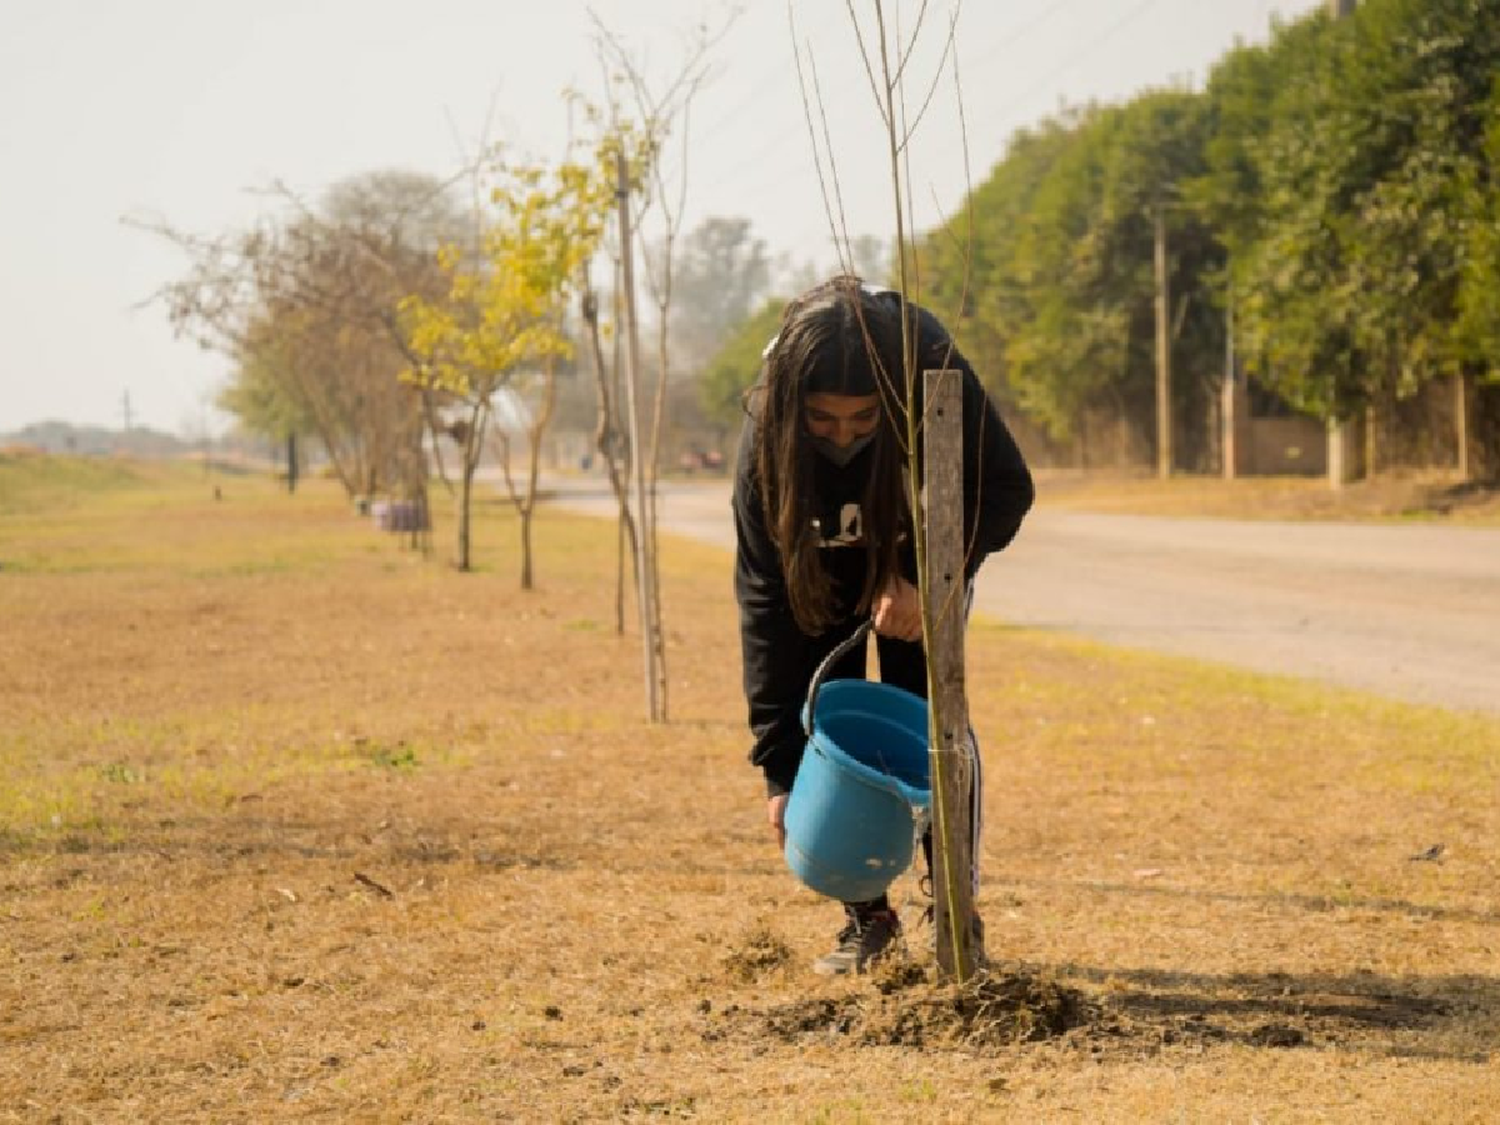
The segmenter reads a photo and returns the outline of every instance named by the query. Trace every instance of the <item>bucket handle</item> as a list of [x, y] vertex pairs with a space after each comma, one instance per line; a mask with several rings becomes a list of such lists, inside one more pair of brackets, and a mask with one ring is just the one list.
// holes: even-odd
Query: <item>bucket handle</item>
[[834, 664], [859, 644], [865, 640], [872, 626], [872, 619], [865, 619], [851, 635], [832, 650], [817, 667], [811, 681], [807, 705], [803, 715], [804, 735], [811, 737], [815, 714], [816, 697], [828, 672]]

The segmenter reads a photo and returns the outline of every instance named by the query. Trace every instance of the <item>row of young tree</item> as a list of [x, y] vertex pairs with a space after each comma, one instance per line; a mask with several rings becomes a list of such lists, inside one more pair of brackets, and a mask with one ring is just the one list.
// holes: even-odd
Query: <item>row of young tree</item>
[[[491, 147], [450, 180], [398, 171], [353, 176], [310, 203], [278, 184], [266, 215], [250, 229], [195, 236], [159, 222], [145, 225], [185, 250], [190, 268], [160, 294], [178, 331], [231, 358], [234, 370], [219, 400], [243, 431], [288, 441], [289, 451], [308, 438], [320, 446], [351, 500], [399, 502], [408, 526], [426, 530], [429, 485], [438, 481], [456, 501], [455, 565], [470, 570], [476, 475], [489, 447], [520, 518], [522, 587], [533, 585], [531, 521], [537, 502], [541, 441], [554, 413], [560, 376], [590, 369], [595, 392], [594, 452], [615, 490], [621, 525], [615, 627], [624, 632], [628, 559], [645, 646], [648, 711], [652, 720], [666, 717], [666, 676], [655, 546], [655, 485], [668, 386], [671, 378], [674, 275], [728, 268], [744, 288], [764, 284], [764, 246], [748, 236], [748, 224], [712, 219], [698, 230], [687, 255], [677, 245], [684, 182], [669, 185], [663, 172], [663, 145], [684, 122], [713, 37], [703, 28], [682, 69], [661, 95], [654, 94], [624, 50], [601, 25], [597, 42], [603, 68], [615, 77], [603, 107], [575, 99], [587, 136], [570, 144], [563, 160], [518, 161]], [[658, 328], [651, 379], [643, 371], [636, 304], [638, 270]], [[509, 414], [525, 431], [524, 482], [512, 477]], [[724, 314], [739, 318], [733, 291], [714, 295]], [[691, 306], [678, 317], [690, 342], [696, 329]], [[602, 262], [610, 276], [600, 293], [592, 275]], [[288, 452], [288, 486], [296, 488], [295, 458]]]
[[[918, 295], [959, 328], [965, 351], [1045, 457], [1103, 462], [1124, 452], [1147, 459], [1157, 447], [1158, 333], [1166, 336], [1171, 371], [1170, 414], [1176, 468], [1218, 469], [1218, 408], [1225, 372], [1235, 369], [1291, 407], [1334, 422], [1390, 406], [1448, 380], [1472, 403], [1474, 387], [1500, 384], [1500, 9], [1490, 0], [1367, 0], [1345, 19], [1321, 11], [1274, 28], [1266, 45], [1236, 47], [1219, 60], [1203, 90], [1155, 89], [1121, 105], [1076, 107], [1014, 136], [1005, 156], [947, 223], [918, 240]], [[709, 409], [731, 412], [775, 323], [772, 304], [725, 346], [706, 374], [703, 397]], [[1500, 468], [1499, 415], [1481, 436], [1491, 471]], [[1092, 429], [1117, 434], [1123, 425], [1128, 437], [1104, 451]], [[1169, 295], [1159, 321], [1160, 291]]]
[[[500, 433], [492, 423], [502, 391], [528, 395], [539, 401], [541, 426], [559, 362], [572, 358], [573, 342], [561, 329], [568, 307], [589, 284], [584, 266], [598, 248], [614, 197], [612, 149], [604, 145], [594, 165], [513, 166], [488, 158], [465, 174], [482, 198], [466, 211], [452, 185], [424, 175], [386, 171], [346, 179], [313, 205], [277, 188], [279, 207], [249, 229], [203, 237], [162, 230], [189, 251], [190, 269], [162, 292], [178, 330], [231, 357], [234, 367], [218, 401], [246, 432], [318, 445], [351, 499], [389, 498], [418, 509], [417, 521], [424, 524], [431, 464], [458, 502], [456, 565], [469, 570], [471, 491], [482, 449]], [[530, 558], [523, 559], [523, 585], [530, 582]]]

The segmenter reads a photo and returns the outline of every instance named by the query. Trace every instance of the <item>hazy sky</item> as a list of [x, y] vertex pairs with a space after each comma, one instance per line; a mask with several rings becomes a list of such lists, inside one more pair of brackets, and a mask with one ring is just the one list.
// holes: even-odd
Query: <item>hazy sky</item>
[[[156, 218], [199, 234], [230, 231], [275, 208], [264, 189], [278, 179], [309, 198], [343, 177], [386, 167], [451, 175], [485, 135], [532, 156], [556, 157], [568, 125], [561, 94], [569, 86], [597, 96], [601, 82], [589, 11], [628, 46], [657, 86], [676, 71], [692, 24], [720, 25], [723, 6], [708, 0], [103, 0], [3, 0], [0, 23], [0, 433], [46, 419], [119, 427], [127, 391], [134, 421], [175, 432], [201, 422], [228, 363], [173, 337], [160, 304], [137, 307], [186, 268], [176, 249], [120, 221], [126, 216]], [[830, 231], [798, 80], [794, 42], [809, 46], [831, 132], [847, 231], [888, 236], [894, 227], [889, 163], [844, 0], [796, 0], [794, 40], [785, 0], [749, 0], [711, 56], [712, 76], [693, 104], [687, 153], [686, 225], [711, 215], [746, 217], [773, 253], [833, 266]], [[1122, 100], [1148, 86], [1187, 82], [1200, 88], [1210, 65], [1236, 41], [1263, 42], [1273, 17], [1293, 18], [1321, 5], [1320, 0], [967, 0], [959, 10], [959, 67], [972, 182], [982, 181], [1013, 131], [1071, 102]], [[963, 197], [965, 174], [960, 119], [950, 71], [916, 133], [911, 179], [919, 227], [931, 226]], [[935, 71], [936, 21], [952, 14], [954, 0], [934, 0], [914, 67], [912, 105]], [[887, 18], [911, 19], [917, 4], [887, 0]], [[665, 166], [680, 168], [684, 150], [673, 148]], [[870, 0], [853, 0], [866, 23]]]

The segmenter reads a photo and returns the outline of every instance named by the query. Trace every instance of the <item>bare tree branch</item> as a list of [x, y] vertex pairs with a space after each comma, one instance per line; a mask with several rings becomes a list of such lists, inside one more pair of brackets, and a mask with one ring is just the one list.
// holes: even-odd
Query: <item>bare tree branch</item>
[[[854, 7], [853, 0], [846, 0], [846, 7], [849, 15], [851, 27], [855, 36], [860, 58], [864, 66], [873, 99], [882, 122], [889, 132], [892, 123], [887, 115], [888, 107], [882, 93], [870, 60], [870, 54], [865, 44], [864, 39]], [[791, 0], [788, 0], [789, 15], [791, 10]]]
[[[957, 66], [955, 41], [958, 9], [955, 8], [944, 43], [943, 52], [936, 66], [932, 81], [915, 116], [904, 129], [901, 145], [903, 149], [909, 144], [931, 104], [935, 96], [950, 53], [954, 56], [954, 66]], [[901, 71], [905, 70], [904, 60]], [[915, 38], [911, 45], [915, 46]]]

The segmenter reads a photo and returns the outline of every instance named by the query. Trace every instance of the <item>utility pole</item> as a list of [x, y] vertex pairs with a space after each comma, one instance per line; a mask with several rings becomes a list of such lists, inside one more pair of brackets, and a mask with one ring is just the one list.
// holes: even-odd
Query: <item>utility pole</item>
[[1249, 396], [1245, 382], [1240, 376], [1235, 348], [1234, 325], [1234, 296], [1232, 286], [1227, 294], [1225, 332], [1225, 368], [1221, 390], [1221, 448], [1222, 474], [1225, 479], [1235, 479], [1251, 468], [1251, 453], [1249, 431]]
[[1469, 453], [1470, 410], [1469, 397], [1469, 376], [1464, 372], [1455, 372], [1453, 379], [1454, 409], [1454, 421], [1456, 452], [1456, 471], [1460, 481], [1467, 482], [1472, 478], [1472, 468]]
[[1170, 353], [1170, 300], [1167, 264], [1165, 206], [1158, 201], [1155, 217], [1156, 337], [1157, 475], [1164, 480], [1172, 475], [1173, 452], [1172, 447], [1171, 372]]
[[132, 416], [129, 391], [128, 389], [124, 391], [122, 400], [123, 430], [126, 434], [132, 430]]
[[[1327, 424], [1327, 470], [1329, 487], [1339, 490], [1359, 476], [1361, 468], [1357, 454], [1357, 421], [1353, 418], [1334, 415], [1329, 418]], [[1330, 20], [1336, 21], [1352, 14], [1358, 0], [1326, 0], [1326, 10]], [[1372, 466], [1364, 465], [1362, 470], [1368, 473]]]

